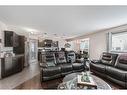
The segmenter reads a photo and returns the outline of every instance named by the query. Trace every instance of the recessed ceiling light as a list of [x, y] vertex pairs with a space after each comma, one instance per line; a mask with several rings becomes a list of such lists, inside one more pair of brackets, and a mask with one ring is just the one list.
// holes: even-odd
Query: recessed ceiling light
[[22, 28], [25, 30], [32, 33], [37, 32], [38, 32], [38, 30], [31, 28], [24, 27], [26, 28]]
[[34, 32], [32, 31], [29, 33], [34, 34]]

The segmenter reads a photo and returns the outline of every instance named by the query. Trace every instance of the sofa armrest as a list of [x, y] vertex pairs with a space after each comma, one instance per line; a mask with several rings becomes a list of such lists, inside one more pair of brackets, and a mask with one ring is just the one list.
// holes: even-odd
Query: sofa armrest
[[101, 60], [91, 60], [91, 64], [92, 63], [96, 64], [101, 63]]
[[79, 63], [84, 63], [84, 59], [76, 59], [76, 62]]
[[45, 68], [47, 68], [49, 66], [45, 63], [40, 63], [40, 67]]

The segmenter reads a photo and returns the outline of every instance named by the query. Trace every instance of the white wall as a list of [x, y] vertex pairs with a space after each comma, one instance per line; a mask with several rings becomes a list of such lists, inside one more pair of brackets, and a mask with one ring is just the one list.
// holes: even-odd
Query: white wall
[[90, 34], [78, 37], [74, 39], [74, 38], [72, 39], [76, 40], [77, 39], [90, 38], [90, 44], [89, 42], [90, 48], [90, 59], [99, 59], [101, 54], [103, 53], [101, 52], [107, 51], [107, 39], [106, 41], [107, 37], [107, 33], [110, 32], [116, 32], [127, 31], [127, 25], [123, 25], [109, 29], [105, 30]]
[[102, 32], [98, 33], [88, 36], [90, 38], [89, 42], [90, 40], [89, 45], [89, 47], [90, 51], [89, 49], [90, 54], [90, 58], [93, 59], [99, 59], [100, 56], [102, 52], [106, 51], [106, 33], [105, 33]]

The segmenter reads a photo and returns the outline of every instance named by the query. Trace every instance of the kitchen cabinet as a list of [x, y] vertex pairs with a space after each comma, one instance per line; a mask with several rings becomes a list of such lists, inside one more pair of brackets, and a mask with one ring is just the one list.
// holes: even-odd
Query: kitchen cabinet
[[4, 43], [5, 47], [17, 47], [19, 44], [19, 39], [17, 34], [12, 31], [4, 31], [4, 40], [5, 38]]
[[4, 78], [8, 76], [12, 75], [21, 71], [22, 71], [24, 64], [24, 55], [19, 55], [14, 57], [10, 56], [2, 58], [1, 59], [1, 64], [2, 62], [1, 67], [1, 77]]

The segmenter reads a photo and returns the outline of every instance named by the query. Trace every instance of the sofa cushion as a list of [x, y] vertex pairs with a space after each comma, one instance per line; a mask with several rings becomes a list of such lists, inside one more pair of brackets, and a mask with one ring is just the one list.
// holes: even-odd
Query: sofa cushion
[[101, 63], [107, 65], [114, 66], [115, 63], [117, 58], [118, 54], [114, 54], [105, 52], [102, 54]]
[[46, 81], [51, 80], [58, 78], [62, 77], [61, 76], [61, 74], [57, 74], [53, 76], [44, 76], [42, 79], [42, 81]]
[[119, 55], [119, 56], [115, 66], [120, 69], [125, 70], [127, 71], [127, 54], [123, 54]]
[[125, 83], [126, 79], [127, 72], [123, 70], [118, 69], [110, 66], [107, 66], [106, 69], [106, 74], [118, 80], [124, 81]]
[[91, 63], [90, 65], [90, 69], [93, 69], [97, 71], [105, 73], [106, 65], [97, 63]]
[[61, 68], [57, 66], [53, 67], [44, 68], [43, 67], [42, 72], [43, 78], [45, 76], [46, 77], [55, 76], [53, 75], [61, 74]]
[[70, 63], [74, 63], [76, 60], [76, 56], [74, 51], [68, 51], [67, 54], [67, 62]]
[[55, 54], [54, 53], [49, 51], [50, 52], [46, 52], [45, 55], [45, 64], [47, 64], [47, 66], [55, 66], [55, 62], [56, 64], [55, 59]]
[[62, 75], [65, 75], [70, 73], [73, 72], [72, 64], [70, 63], [71, 64], [67, 63], [63, 63], [65, 64], [61, 64], [57, 66], [61, 67], [61, 71]]
[[72, 66], [73, 66], [73, 70], [76, 71], [81, 71], [85, 69], [84, 64], [80, 63], [73, 63]]
[[65, 55], [65, 52], [61, 51], [55, 53], [56, 61], [57, 64], [66, 63], [67, 63]]
[[54, 62], [50, 61], [46, 63], [48, 67], [49, 66], [50, 67], [51, 66], [55, 66]]

